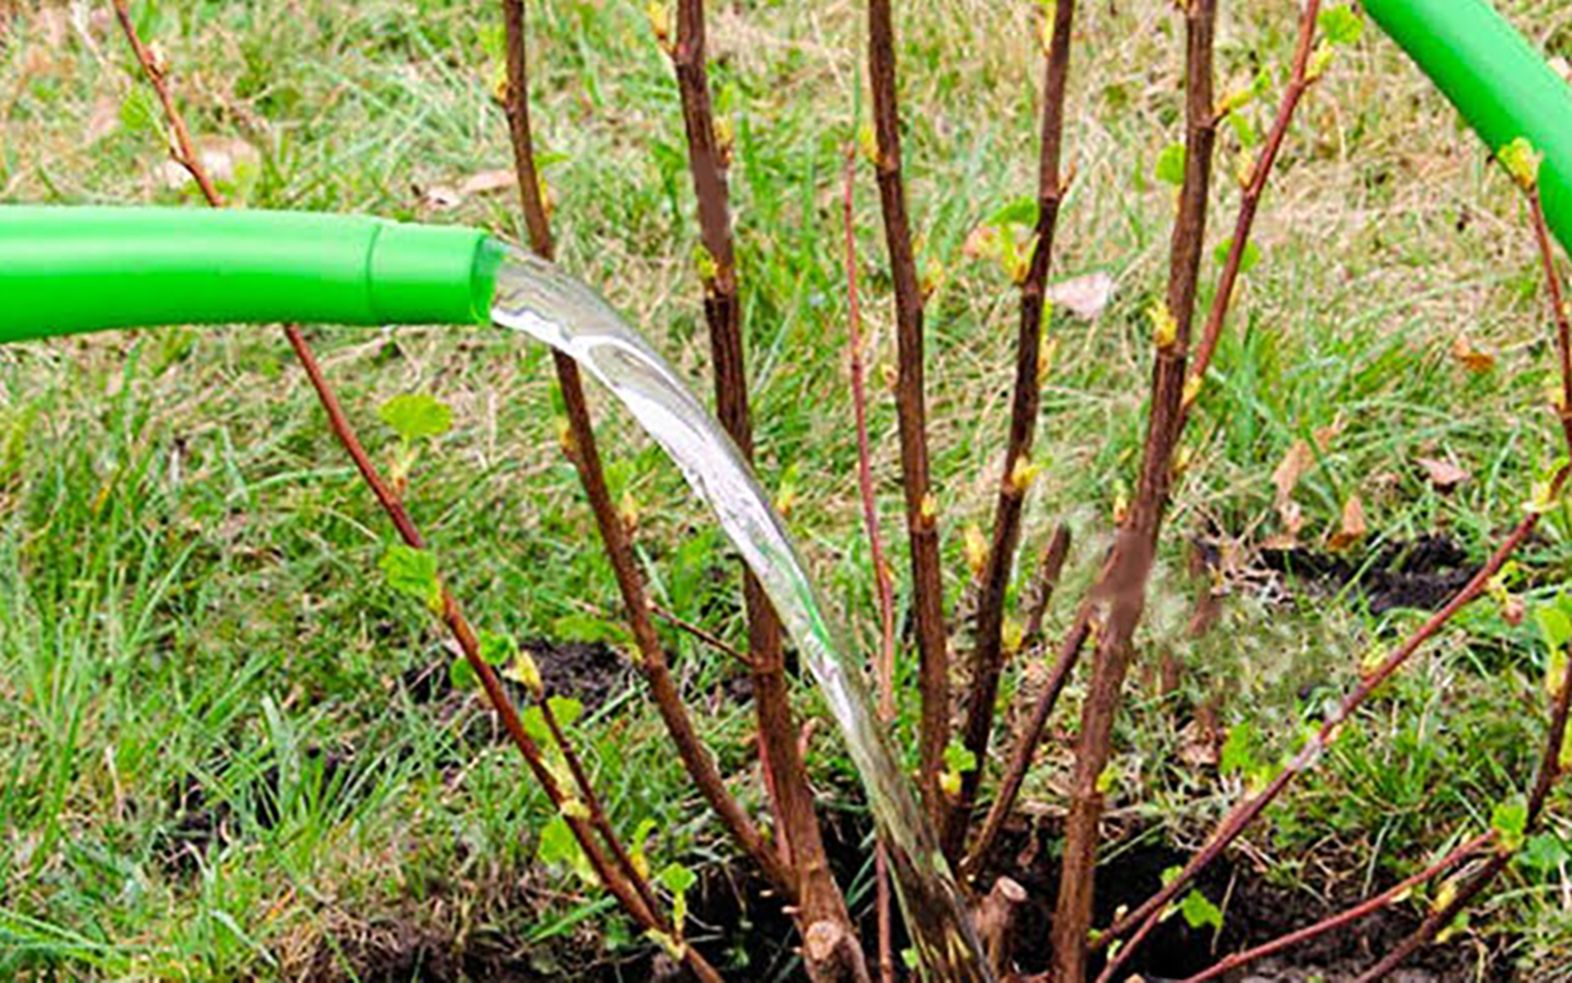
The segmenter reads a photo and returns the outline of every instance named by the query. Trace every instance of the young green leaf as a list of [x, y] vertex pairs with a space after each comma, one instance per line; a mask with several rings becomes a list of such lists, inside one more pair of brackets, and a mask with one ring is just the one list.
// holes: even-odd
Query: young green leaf
[[435, 557], [428, 551], [417, 549], [401, 543], [396, 543], [389, 547], [379, 564], [389, 586], [399, 593], [418, 599], [434, 611], [441, 608], [441, 590]]
[[481, 630], [479, 634], [479, 645], [481, 656], [486, 663], [495, 667], [501, 667], [507, 665], [518, 651], [517, 641], [510, 635]]
[[1497, 158], [1513, 179], [1525, 190], [1533, 188], [1537, 185], [1542, 158], [1530, 141], [1523, 137], [1518, 137], [1498, 151]]
[[450, 663], [449, 672], [449, 678], [453, 687], [458, 690], [466, 690], [471, 689], [478, 685], [479, 678], [466, 658], [461, 656], [456, 658]]
[[1333, 45], [1350, 45], [1356, 43], [1363, 35], [1364, 25], [1363, 18], [1350, 6], [1340, 5], [1324, 9], [1318, 16], [1318, 25], [1327, 42]]
[[[1257, 266], [1260, 261], [1262, 255], [1259, 247], [1252, 241], [1248, 241], [1243, 249], [1240, 260], [1240, 274], [1247, 274]], [[1226, 263], [1229, 254], [1233, 248], [1233, 240], [1231, 237], [1221, 243], [1214, 251], [1214, 259], [1220, 265]]]
[[1496, 832], [1498, 844], [1506, 852], [1515, 852], [1523, 846], [1528, 815], [1526, 802], [1519, 798], [1514, 798], [1497, 804], [1492, 811], [1491, 828]]
[[1160, 181], [1176, 187], [1183, 186], [1187, 155], [1185, 145], [1175, 142], [1168, 145], [1160, 152], [1154, 167], [1154, 176]]
[[1214, 931], [1221, 931], [1223, 924], [1223, 913], [1217, 906], [1197, 890], [1191, 889], [1180, 904], [1179, 909], [1187, 925], [1193, 929], [1199, 929], [1210, 926]]
[[1230, 728], [1220, 753], [1219, 762], [1220, 773], [1224, 775], [1245, 774], [1255, 770], [1257, 766], [1255, 751], [1256, 740], [1254, 727], [1250, 722], [1244, 721]]
[[1516, 859], [1518, 863], [1541, 872], [1549, 872], [1558, 870], [1572, 858], [1558, 837], [1554, 833], [1544, 832], [1529, 838]]
[[413, 442], [423, 438], [436, 438], [451, 429], [453, 418], [452, 409], [429, 394], [405, 394], [393, 398], [382, 404], [378, 411], [379, 418], [407, 441]]

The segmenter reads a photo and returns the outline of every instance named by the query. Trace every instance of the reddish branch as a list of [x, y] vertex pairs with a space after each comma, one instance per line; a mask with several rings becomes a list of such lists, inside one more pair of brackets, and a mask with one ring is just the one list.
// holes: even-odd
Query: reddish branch
[[1264, 958], [1303, 944], [1330, 932], [1340, 930], [1404, 899], [1416, 888], [1449, 871], [1474, 855], [1495, 839], [1496, 834], [1492, 831], [1479, 835], [1455, 848], [1439, 860], [1389, 889], [1337, 914], [1258, 946], [1230, 955], [1202, 972], [1188, 978], [1181, 983], [1200, 983], [1220, 977]]
[[[541, 708], [578, 786], [577, 792], [563, 789], [548, 765], [542, 750], [530, 737], [494, 669], [481, 657], [479, 641], [450, 590], [440, 587], [440, 615], [481, 682], [489, 700], [532, 773], [568, 825], [601, 883], [642, 927], [676, 938], [671, 922], [660, 909], [652, 887], [635, 866], [613, 832], [577, 756], [546, 703]], [[375, 468], [297, 326], [285, 325], [286, 336], [324, 407], [331, 428], [406, 544], [424, 550], [425, 542], [397, 494]], [[164, 71], [137, 33], [124, 0], [114, 0], [115, 12], [125, 35], [163, 107], [173, 135], [170, 154], [192, 177], [211, 207], [223, 207], [223, 201], [194, 148], [189, 131], [169, 89]], [[720, 983], [721, 977], [700, 954], [684, 945], [682, 958], [692, 972], [709, 983]], [[614, 854], [610, 860], [602, 849], [601, 842]]]
[[896, 394], [902, 473], [913, 578], [912, 597], [920, 662], [919, 783], [924, 802], [937, 828], [943, 818], [944, 801], [939, 784], [950, 725], [950, 681], [939, 550], [938, 507], [931, 491], [925, 402], [923, 296], [918, 277], [902, 174], [895, 46], [890, 0], [868, 0], [869, 72], [877, 149], [875, 167], [894, 292], [897, 341], [897, 371]]
[[1052, 34], [1045, 62], [1035, 238], [1028, 269], [1022, 285], [1011, 418], [988, 559], [981, 580], [976, 627], [976, 644], [971, 667], [972, 675], [962, 738], [978, 765], [963, 774], [958, 798], [948, 814], [942, 836], [944, 852], [953, 863], [964, 848], [979, 785], [985, 770], [1004, 655], [1003, 628], [1007, 587], [1019, 538], [1023, 505], [1030, 482], [1027, 469], [1035, 434], [1041, 391], [1040, 367], [1046, 284], [1052, 260], [1059, 211], [1065, 190], [1061, 165], [1065, 110], [1075, 9], [1075, 0], [1061, 0], [1052, 7]]
[[1304, 0], [1288, 86], [1282, 97], [1264, 145], [1244, 186], [1231, 242], [1206, 323], [1196, 349], [1191, 375], [1195, 380], [1204, 380], [1219, 341], [1238, 281], [1261, 200], [1298, 106], [1315, 79], [1309, 77], [1309, 65], [1313, 50], [1320, 0]]
[[1186, 6], [1186, 165], [1172, 237], [1169, 279], [1164, 309], [1155, 314], [1155, 355], [1147, 433], [1136, 496], [1091, 597], [1096, 660], [1084, 707], [1073, 775], [1060, 888], [1052, 934], [1057, 979], [1076, 982], [1085, 979], [1087, 937], [1091, 919], [1099, 825], [1103, 809], [1102, 777], [1110, 756], [1113, 723], [1121, 701], [1123, 683], [1133, 656], [1132, 637], [1143, 610], [1160, 525], [1167, 501], [1173, 452], [1182, 426], [1182, 399], [1200, 263], [1205, 239], [1208, 196], [1217, 123], [1213, 95], [1213, 56], [1216, 0], [1196, 0]]
[[[578, 366], [569, 357], [554, 352], [554, 362], [568, 418], [571, 458], [579, 475], [623, 600], [626, 614], [639, 655], [638, 664], [679, 757], [693, 781], [739, 846], [756, 862], [767, 878], [788, 897], [795, 897], [796, 880], [730, 792], [691, 721], [652, 622], [648, 600], [627, 532], [608, 490]], [[524, 214], [533, 250], [546, 259], [553, 257], [553, 241], [534, 157], [528, 106], [528, 85], [522, 0], [502, 0], [507, 38], [508, 81], [505, 98]]]
[[[759, 744], [771, 779], [771, 802], [791, 867], [798, 876], [798, 925], [806, 940], [812, 931], [817, 941], [834, 936], [834, 945], [804, 947], [810, 974], [817, 979], [867, 979], [867, 970], [846, 905], [829, 869], [797, 734], [784, 668], [782, 627], [759, 582], [746, 568], [743, 580]], [[670, 50], [681, 100], [702, 241], [709, 258], [704, 277], [704, 310], [709, 330], [718, 418], [746, 458], [753, 460], [753, 441], [724, 149], [719, 143], [707, 77], [703, 0], [678, 0], [676, 38]]]
[[[1528, 189], [1531, 218], [1555, 324], [1562, 377], [1562, 392], [1558, 412], [1568, 452], [1572, 454], [1572, 347], [1572, 312], [1568, 312], [1537, 185]], [[1500, 848], [1484, 866], [1459, 888], [1445, 906], [1431, 912], [1419, 927], [1375, 966], [1360, 977], [1359, 983], [1381, 979], [1450, 925], [1505, 868], [1512, 858], [1512, 851]], [[1566, 771], [1568, 763], [1563, 757], [1569, 717], [1572, 708], [1572, 659], [1568, 664], [1551, 699], [1550, 721], [1535, 780], [1528, 799], [1524, 837], [1536, 831], [1553, 790]], [[1562, 470], [1552, 488], [1551, 499], [1557, 497], [1568, 470]]]
[[[855, 156], [849, 153], [845, 168], [842, 203], [849, 332], [848, 336], [850, 385], [852, 393], [858, 457], [858, 486], [874, 577], [880, 623], [880, 646], [874, 665], [879, 718], [886, 727], [894, 725], [898, 715], [894, 693], [895, 646], [895, 621], [893, 587], [884, 555], [873, 477], [867, 417], [868, 411], [854, 216]], [[895, 976], [892, 934], [892, 901], [888, 858], [882, 842], [876, 845], [875, 864], [878, 965], [882, 983], [893, 983]]]
[[[1541, 514], [1536, 510], [1525, 515], [1483, 567], [1444, 607], [1427, 619], [1403, 645], [1392, 653], [1348, 694], [1298, 756], [1261, 793], [1236, 807], [1174, 880], [1099, 936], [1099, 946], [1122, 936], [1138, 925], [1137, 938], [1146, 936], [1164, 908], [1202, 870], [1224, 852], [1288, 786], [1299, 772], [1310, 769], [1344, 724], [1382, 684], [1406, 664], [1418, 650], [1461, 610], [1487, 590], [1490, 582], [1537, 526]], [[1545, 264], [1555, 316], [1558, 340], [1572, 335], [1547, 233], [1543, 232], [1543, 213], [1537, 194], [1530, 192], [1530, 205], [1542, 257], [1551, 257]], [[1560, 495], [1569, 475], [1565, 466], [1552, 478], [1547, 495], [1551, 501]], [[1572, 429], [1565, 409], [1560, 414], [1564, 438], [1572, 451]], [[1563, 393], [1567, 391], [1567, 379], [1572, 377], [1572, 366], [1562, 346]], [[1540, 783], [1553, 782], [1557, 769], [1541, 768]], [[1133, 943], [1122, 948], [1119, 963], [1135, 950]], [[1404, 957], [1424, 943], [1422, 939], [1404, 953]], [[1484, 888], [1481, 882], [1469, 896]]]

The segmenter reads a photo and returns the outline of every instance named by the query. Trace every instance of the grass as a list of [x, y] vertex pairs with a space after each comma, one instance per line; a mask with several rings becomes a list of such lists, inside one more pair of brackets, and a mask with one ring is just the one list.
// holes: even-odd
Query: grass
[[[408, 925], [448, 940], [500, 939], [546, 963], [567, 944], [622, 953], [640, 944], [572, 874], [531, 864], [546, 810], [474, 697], [419, 701], [405, 682], [450, 660], [437, 627], [380, 583], [375, 563], [392, 536], [330, 436], [276, 328], [104, 335], [0, 349], [0, 871], [0, 977], [278, 978], [353, 966], [361, 945]], [[1121, 823], [1193, 843], [1238, 790], [1181, 762], [1181, 708], [1217, 698], [1225, 726], [1253, 720], [1263, 759], [1285, 750], [1321, 700], [1353, 679], [1362, 647], [1395, 636], [1414, 613], [1370, 614], [1359, 595], [1294, 590], [1290, 604], [1234, 591], [1220, 631], [1189, 641], [1182, 539], [1214, 526], [1243, 549], [1278, 531], [1271, 474], [1295, 441], [1336, 428], [1296, 491], [1312, 545], [1331, 535], [1349, 495], [1362, 498], [1375, 544], [1442, 530], [1482, 556], [1556, 451], [1543, 397], [1552, 369], [1531, 239], [1514, 193], [1427, 83], [1374, 31], [1339, 61], [1302, 113], [1259, 225], [1264, 260], [1249, 276], [1191, 442], [1144, 644], [1185, 658], [1181, 693], [1141, 686], [1120, 726], [1116, 797]], [[166, 54], [194, 130], [234, 163], [226, 190], [247, 206], [357, 211], [521, 231], [511, 196], [478, 194], [445, 208], [426, 192], [508, 163], [505, 126], [489, 95], [500, 73], [500, 15], [483, 0], [253, 2], [136, 5], [144, 32]], [[715, 86], [737, 138], [732, 169], [762, 480], [796, 495], [791, 520], [819, 577], [863, 643], [877, 630], [855, 498], [837, 206], [842, 155], [866, 117], [857, 5], [751, 1], [714, 11]], [[373, 410], [399, 392], [433, 392], [455, 407], [457, 427], [416, 464], [408, 497], [478, 624], [522, 636], [619, 642], [614, 586], [557, 438], [545, 353], [487, 333], [311, 331], [350, 410], [384, 459], [397, 448]], [[1080, 534], [1070, 579], [1088, 580], [1139, 445], [1148, 303], [1158, 289], [1172, 199], [1150, 166], [1178, 130], [1180, 50], [1166, 3], [1087, 4], [1072, 77], [1068, 151], [1078, 173], [1063, 222], [1057, 277], [1107, 270], [1119, 283], [1113, 304], [1095, 324], [1061, 313], [1037, 456], [1047, 465], [1027, 509], [1028, 549], [1066, 517]], [[978, 222], [1031, 189], [1037, 59], [1031, 5], [942, 0], [901, 11], [910, 191], [924, 252], [947, 271], [930, 309], [933, 446], [953, 595], [963, 589], [962, 528], [987, 521], [1004, 428], [1015, 296], [1000, 270], [962, 254]], [[1481, 603], [1399, 681], [1251, 844], [1269, 877], [1309, 891], [1392, 878], [1527, 781], [1543, 648]], [[707, 362], [676, 89], [638, 3], [580, 0], [530, 6], [536, 119], [566, 265], [606, 292], [697, 382]], [[0, 45], [0, 201], [182, 203], [190, 194], [165, 182], [161, 125], [104, 6], [20, 4]], [[658, 452], [600, 400], [615, 493], [639, 504], [642, 557], [660, 603], [737, 640], [742, 628], [724, 545]], [[634, 689], [579, 724], [619, 828], [655, 821], [652, 859], [719, 860], [730, 852], [671, 759], [649, 706]], [[1517, 870], [1458, 945], [1505, 932], [1514, 962], [1549, 979], [1572, 949], [1566, 867]], [[722, 759], [750, 767], [750, 713], [724, 694], [725, 659], [670, 634], [680, 674]], [[1221, 82], [1234, 86], [1287, 58], [1294, 4], [1227, 5], [1220, 49]], [[879, 369], [894, 360], [875, 196], [866, 180], [858, 188], [858, 225]], [[1533, 590], [1549, 591], [1569, 573], [1569, 521], [1558, 514], [1527, 556]], [[1552, 51], [1572, 57], [1572, 22], [1548, 0], [1513, 0], [1501, 6]], [[893, 406], [881, 399], [871, 418], [888, 529], [898, 515]], [[1061, 800], [1067, 747], [1050, 746], [1025, 795], [1048, 809]], [[1414, 460], [1450, 456], [1474, 476], [1451, 496], [1430, 489]], [[823, 735], [812, 746], [827, 800], [847, 781], [837, 747]], [[1496, 359], [1491, 371], [1469, 372], [1451, 352], [1459, 336]], [[1236, 191], [1221, 181], [1211, 238], [1220, 242]], [[1551, 827], [1572, 837], [1564, 794]]]

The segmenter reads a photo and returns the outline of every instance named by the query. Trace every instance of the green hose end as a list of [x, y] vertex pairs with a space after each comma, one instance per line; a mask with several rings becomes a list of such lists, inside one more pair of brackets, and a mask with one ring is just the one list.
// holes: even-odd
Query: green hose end
[[395, 223], [361, 216], [281, 212], [143, 208], [0, 206], [0, 343], [93, 330], [177, 324], [307, 322], [358, 325], [409, 324], [473, 324], [486, 320], [501, 247], [480, 230]]
[[1540, 174], [1540, 191], [1549, 224], [1563, 246], [1572, 251], [1572, 87], [1551, 68], [1541, 53], [1485, 0], [1364, 0], [1363, 6], [1377, 24], [1403, 48], [1444, 93], [1495, 154], [1519, 138], [1527, 139], [1543, 157]]
[[374, 322], [386, 324], [472, 324], [487, 321], [500, 249], [488, 236], [468, 228], [379, 223], [368, 257], [369, 305]]

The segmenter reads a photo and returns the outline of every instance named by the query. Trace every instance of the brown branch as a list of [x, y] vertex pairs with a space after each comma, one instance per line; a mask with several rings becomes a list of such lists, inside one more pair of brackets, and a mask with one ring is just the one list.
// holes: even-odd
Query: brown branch
[[1026, 612], [1022, 636], [1022, 648], [1028, 650], [1038, 645], [1042, 639], [1043, 624], [1047, 610], [1058, 584], [1072, 544], [1071, 534], [1066, 526], [1059, 524], [1042, 552], [1034, 579], [1026, 594], [1023, 606]]
[[[865, 529], [869, 542], [880, 623], [880, 646], [874, 664], [879, 720], [888, 727], [895, 724], [897, 717], [894, 688], [896, 638], [893, 585], [884, 554], [872, 469], [865, 370], [854, 215], [855, 151], [848, 153], [843, 180], [842, 209], [848, 308], [848, 358], [857, 446], [857, 478]], [[892, 920], [892, 899], [888, 858], [882, 842], [876, 844], [875, 863], [877, 940], [877, 957], [881, 982], [895, 983]]]
[[[481, 656], [479, 642], [453, 595], [444, 586], [440, 588], [441, 617], [479, 678], [488, 698], [537, 781], [564, 818], [601, 883], [642, 927], [670, 935], [673, 929], [656, 903], [653, 889], [633, 865], [615, 837], [572, 747], [555, 727], [560, 748], [572, 767], [591, 819], [582, 818], [572, 806], [574, 796], [560, 787], [537, 744], [530, 738], [493, 668]], [[383, 479], [365, 451], [303, 335], [295, 325], [285, 325], [286, 337], [308, 376], [329, 419], [330, 426], [402, 538], [411, 548], [424, 549], [423, 539], [395, 490]], [[137, 33], [124, 0], [114, 0], [115, 11], [123, 31], [160, 100], [173, 133], [171, 156], [189, 172], [211, 207], [219, 208], [224, 204], [194, 149], [187, 127], [167, 85], [165, 73]], [[682, 957], [691, 970], [707, 983], [720, 983], [721, 977], [701, 955], [685, 946]], [[594, 837], [597, 830], [617, 857], [615, 865], [608, 860]]]
[[1133, 634], [1142, 614], [1160, 526], [1167, 502], [1173, 453], [1183, 422], [1182, 399], [1201, 257], [1203, 252], [1216, 126], [1213, 93], [1213, 61], [1216, 0], [1196, 0], [1186, 6], [1186, 164], [1177, 217], [1173, 229], [1168, 287], [1164, 308], [1154, 313], [1156, 351], [1146, 438], [1137, 494], [1092, 595], [1096, 658], [1084, 708], [1073, 776], [1061, 881], [1052, 934], [1057, 977], [1066, 982], [1084, 980], [1103, 798], [1099, 786], [1110, 755], [1113, 722], [1122, 700], [1122, 686], [1133, 656]]
[[944, 800], [939, 784], [950, 727], [950, 680], [939, 551], [938, 508], [931, 491], [925, 400], [923, 298], [916, 267], [911, 228], [902, 176], [895, 46], [890, 0], [868, 0], [869, 72], [877, 148], [876, 173], [894, 293], [898, 362], [896, 392], [902, 474], [913, 581], [912, 597], [919, 654], [919, 786], [932, 822], [938, 827], [943, 817]]
[[1230, 246], [1202, 335], [1197, 345], [1191, 375], [1193, 380], [1204, 380], [1219, 341], [1234, 294], [1261, 200], [1298, 106], [1314, 80], [1308, 76], [1321, 0], [1304, 0], [1288, 86], [1281, 99], [1272, 126], [1244, 187]]
[[1090, 634], [1090, 613], [1083, 611], [1074, 628], [1064, 641], [1030, 715], [1018, 734], [1010, 761], [986, 818], [963, 864], [963, 870], [972, 876], [979, 872], [1011, 812], [1029, 770], [1042, 734], [1060, 696], [1073, 672]]
[[[617, 583], [638, 655], [638, 667], [685, 770], [740, 848], [753, 859], [767, 879], [789, 900], [796, 896], [796, 879], [731, 794], [691, 720], [650, 617], [649, 603], [627, 532], [616, 509], [607, 486], [579, 369], [570, 357], [554, 352], [554, 363], [568, 418], [572, 460], [578, 473]], [[528, 109], [528, 84], [522, 0], [503, 0], [508, 50], [508, 81], [505, 103], [514, 148], [522, 205], [534, 250], [544, 258], [551, 259], [554, 245], [534, 159]]]
[[1445, 873], [1471, 857], [1495, 839], [1495, 831], [1489, 831], [1457, 846], [1438, 861], [1390, 888], [1352, 907], [1313, 924], [1252, 948], [1230, 955], [1207, 969], [1186, 979], [1181, 983], [1200, 983], [1220, 977], [1264, 958], [1303, 944], [1330, 932], [1344, 928], [1405, 898], [1414, 889]]
[[1052, 36], [1045, 61], [1035, 241], [1027, 273], [1022, 285], [1011, 418], [987, 564], [982, 576], [963, 740], [978, 765], [963, 774], [958, 798], [948, 813], [941, 841], [945, 854], [953, 863], [962, 853], [988, 755], [1004, 658], [1003, 633], [1006, 593], [1020, 533], [1022, 509], [1030, 481], [1027, 474], [1040, 406], [1040, 366], [1046, 284], [1052, 261], [1059, 212], [1065, 189], [1060, 172], [1075, 0], [1061, 0], [1052, 7]]
[[[752, 572], [744, 568], [743, 583], [759, 744], [770, 775], [771, 804], [791, 863], [798, 876], [798, 926], [805, 939], [822, 923], [833, 927], [839, 943], [823, 954], [805, 946], [809, 973], [816, 979], [867, 979], [867, 970], [843, 896], [830, 871], [795, 724], [784, 667], [782, 627], [762, 587]], [[702, 241], [710, 261], [704, 275], [704, 309], [709, 332], [718, 418], [747, 460], [754, 458], [749, 395], [726, 173], [726, 150], [719, 143], [707, 75], [703, 0], [678, 0], [676, 37], [670, 51], [679, 90]]]

